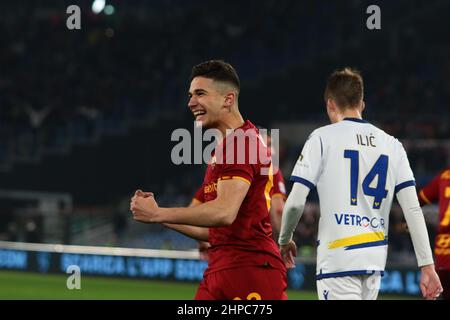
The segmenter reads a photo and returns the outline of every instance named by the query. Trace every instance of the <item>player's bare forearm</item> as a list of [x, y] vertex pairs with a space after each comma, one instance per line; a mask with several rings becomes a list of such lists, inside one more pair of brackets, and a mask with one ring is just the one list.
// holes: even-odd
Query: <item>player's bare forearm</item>
[[209, 234], [209, 230], [208, 228], [185, 225], [176, 224], [164, 223], [163, 225], [170, 229], [174, 230], [194, 239], [199, 241], [203, 241], [207, 242], [208, 240]]
[[136, 195], [131, 199], [130, 209], [133, 213], [133, 218], [137, 221], [148, 223], [162, 223], [179, 224], [203, 227], [213, 227], [228, 226], [232, 224], [236, 218], [240, 208], [249, 188], [249, 183], [234, 178], [229, 180], [221, 181], [217, 184], [217, 199], [193, 207], [181, 208], [160, 208], [156, 202], [152, 193], [148, 193], [147, 197]]
[[272, 228], [274, 232], [279, 233], [281, 228], [281, 214], [277, 213], [276, 211], [277, 210], [271, 209], [270, 213], [271, 217], [271, 222]]
[[214, 201], [207, 202], [194, 207], [180, 208], [159, 208], [155, 215], [153, 222], [167, 223], [172, 224], [178, 224], [201, 227], [217, 227], [231, 225], [235, 218], [238, 210], [234, 212], [232, 207], [227, 207], [225, 201], [213, 200]]

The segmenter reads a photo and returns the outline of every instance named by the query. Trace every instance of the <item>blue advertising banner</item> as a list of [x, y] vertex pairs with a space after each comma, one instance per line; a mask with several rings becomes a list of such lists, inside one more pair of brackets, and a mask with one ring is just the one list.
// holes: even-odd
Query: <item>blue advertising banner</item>
[[[66, 273], [69, 266], [78, 266], [82, 274], [89, 275], [154, 279], [180, 281], [199, 282], [203, 277], [203, 273], [207, 266], [207, 261], [196, 259], [149, 257], [144, 257], [124, 255], [92, 254], [19, 250], [9, 249], [0, 249], [0, 269], [32, 271], [42, 273]], [[407, 295], [420, 295], [419, 283], [420, 279], [420, 270], [406, 267], [399, 267], [393, 268], [388, 266], [382, 279], [380, 293]], [[288, 271], [288, 285], [291, 289], [302, 290], [316, 290], [315, 277], [315, 266], [312, 262], [307, 263], [297, 262], [296, 268]]]

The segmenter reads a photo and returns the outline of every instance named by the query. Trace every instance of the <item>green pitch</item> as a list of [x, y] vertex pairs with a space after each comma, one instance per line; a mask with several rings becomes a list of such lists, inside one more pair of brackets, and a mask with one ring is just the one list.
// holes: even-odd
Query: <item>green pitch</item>
[[[0, 299], [87, 299], [91, 300], [98, 299], [127, 299], [140, 300], [144, 299], [153, 300], [191, 300], [195, 295], [197, 284], [142, 280], [109, 278], [81, 276], [81, 290], [74, 289], [72, 290], [67, 289], [66, 282], [68, 276], [6, 271], [0, 271]], [[316, 292], [288, 290], [289, 299], [294, 300], [317, 300]], [[391, 298], [398, 299], [398, 297], [389, 297], [385, 296], [379, 298]]]

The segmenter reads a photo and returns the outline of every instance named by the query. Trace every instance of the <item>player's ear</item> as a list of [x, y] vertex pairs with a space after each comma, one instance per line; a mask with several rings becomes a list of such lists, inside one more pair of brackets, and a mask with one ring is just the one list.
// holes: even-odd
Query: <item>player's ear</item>
[[364, 100], [362, 100], [361, 107], [361, 112], [363, 112], [365, 108], [365, 104]]
[[336, 111], [336, 107], [332, 99], [328, 97], [326, 105], [328, 113], [329, 112], [334, 112]]
[[225, 95], [224, 106], [229, 110], [231, 110], [231, 108], [235, 102], [236, 96], [237, 95], [233, 92], [230, 92]]

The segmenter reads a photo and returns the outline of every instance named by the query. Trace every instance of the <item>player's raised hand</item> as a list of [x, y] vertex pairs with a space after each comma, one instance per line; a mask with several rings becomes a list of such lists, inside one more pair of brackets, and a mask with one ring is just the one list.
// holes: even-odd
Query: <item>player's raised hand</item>
[[420, 286], [422, 293], [423, 297], [429, 300], [435, 300], [443, 291], [443, 289], [439, 278], [435, 270], [434, 264], [429, 265], [421, 267], [421, 277]]
[[145, 192], [139, 189], [137, 190], [136, 190], [134, 195], [136, 196], [143, 197], [145, 198], [150, 196], [154, 196], [155, 195], [151, 192]]
[[297, 256], [297, 247], [294, 241], [292, 239], [288, 244], [280, 246], [280, 250], [283, 260], [285, 264], [287, 269], [295, 268], [295, 258], [293, 258]]
[[134, 220], [147, 223], [151, 222], [155, 222], [154, 219], [158, 209], [159, 208], [154, 198], [153, 193], [149, 192], [143, 192], [140, 190], [136, 190], [135, 195], [131, 198], [130, 207], [131, 212], [132, 210]]

